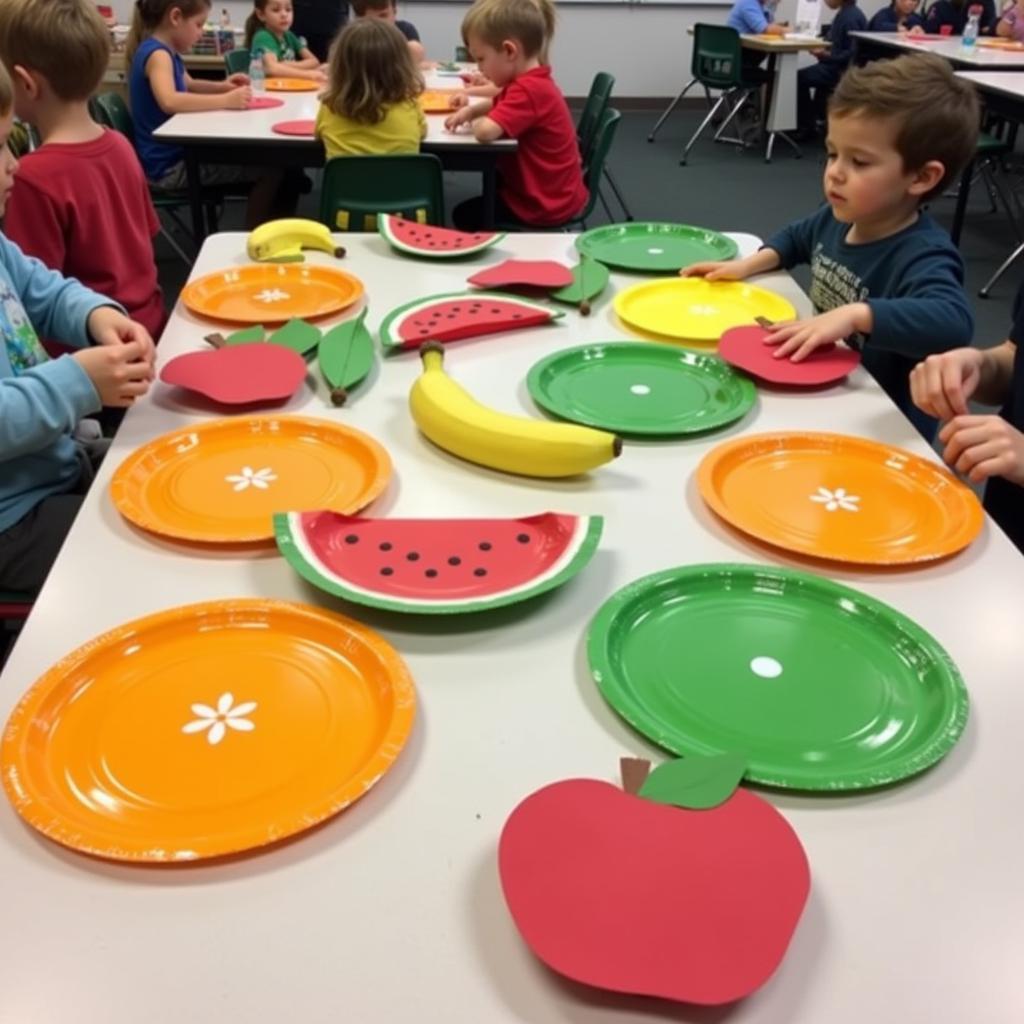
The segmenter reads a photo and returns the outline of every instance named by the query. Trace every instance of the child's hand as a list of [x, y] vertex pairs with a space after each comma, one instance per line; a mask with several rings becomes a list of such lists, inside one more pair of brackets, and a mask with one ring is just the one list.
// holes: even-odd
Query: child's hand
[[471, 101], [470, 95], [465, 91], [457, 91], [452, 93], [449, 99], [449, 105], [454, 110], [467, 106]]
[[99, 307], [91, 312], [87, 320], [87, 331], [96, 344], [103, 346], [138, 343], [143, 353], [142, 358], [152, 367], [155, 360], [155, 345], [151, 336], [144, 326], [132, 320], [120, 311], [112, 307]]
[[701, 276], [709, 281], [718, 280], [744, 280], [749, 274], [743, 260], [732, 260], [730, 261], [711, 261], [695, 263], [681, 269], [679, 275], [685, 277]]
[[919, 25], [915, 25], [908, 30], [908, 35], [913, 36], [917, 36], [924, 35], [925, 31], [923, 27]]
[[460, 76], [461, 80], [469, 87], [477, 87], [490, 85], [492, 83], [484, 75], [478, 72], [463, 72]]
[[77, 352], [72, 357], [81, 365], [93, 384], [104, 406], [125, 407], [132, 405], [136, 399], [148, 391], [153, 375], [151, 362], [145, 358], [145, 348], [140, 342], [132, 341], [125, 344], [111, 345], [102, 345]]
[[870, 310], [863, 302], [845, 305], [811, 318], [779, 325], [771, 329], [765, 340], [766, 344], [780, 346], [773, 354], [776, 359], [790, 356], [793, 363], [800, 362], [817, 349], [843, 340], [857, 332], [866, 333], [870, 331]]
[[236, 88], [225, 94], [225, 103], [226, 109], [242, 110], [247, 108], [252, 98], [252, 92], [251, 88], [246, 86]]
[[226, 82], [236, 87], [245, 86], [249, 86], [251, 83], [249, 76], [244, 73], [235, 73], [227, 77]]
[[472, 108], [467, 105], [455, 111], [446, 118], [445, 123], [445, 129], [450, 132], [454, 132], [461, 126], [471, 121], [473, 118]]
[[937, 438], [945, 445], [943, 456], [946, 463], [974, 483], [979, 483], [993, 476], [1000, 476], [1019, 486], [1024, 486], [1024, 436], [999, 415], [959, 415], [943, 426]]
[[967, 402], [978, 386], [984, 361], [983, 351], [971, 348], [963, 348], [928, 357], [914, 368], [910, 376], [910, 388], [912, 401], [923, 411], [943, 421], [948, 421], [957, 416], [965, 416], [968, 412]]

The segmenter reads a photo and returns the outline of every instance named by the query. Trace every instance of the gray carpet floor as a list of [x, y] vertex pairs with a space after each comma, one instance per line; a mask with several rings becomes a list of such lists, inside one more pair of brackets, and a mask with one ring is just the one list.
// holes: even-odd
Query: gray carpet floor
[[[685, 141], [696, 126], [701, 112], [694, 108], [675, 112], [662, 128], [653, 144], [646, 139], [658, 115], [658, 111], [631, 111], [624, 114], [608, 164], [636, 220], [673, 220], [723, 230], [747, 231], [764, 237], [786, 223], [809, 214], [822, 200], [823, 146], [803, 146], [804, 154], [799, 160], [786, 146], [778, 146], [772, 164], [765, 164], [760, 152], [702, 140], [693, 148], [686, 168], [678, 163]], [[977, 318], [975, 344], [985, 347], [1005, 338], [1009, 323], [1011, 302], [1024, 275], [1024, 258], [1003, 277], [988, 300], [977, 297], [978, 289], [1019, 241], [1003, 212], [991, 212], [984, 187], [975, 183], [961, 247], [967, 266], [967, 287]], [[162, 241], [157, 245], [160, 276], [169, 303], [174, 301], [189, 271]], [[479, 191], [478, 177], [467, 174], [446, 174], [446, 196], [449, 206]], [[954, 199], [944, 198], [932, 203], [931, 212], [946, 227], [952, 222]], [[221, 226], [223, 230], [242, 230], [242, 206], [234, 204], [228, 206]], [[316, 217], [316, 193], [303, 199], [300, 215]], [[601, 207], [588, 226], [609, 222]], [[798, 268], [795, 276], [806, 286], [807, 274]]]

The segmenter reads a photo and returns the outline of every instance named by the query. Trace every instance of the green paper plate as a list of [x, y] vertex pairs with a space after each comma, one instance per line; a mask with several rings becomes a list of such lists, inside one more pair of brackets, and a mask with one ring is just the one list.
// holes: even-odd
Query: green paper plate
[[544, 409], [564, 419], [619, 433], [639, 435], [679, 435], [716, 429], [737, 420], [747, 413], [756, 400], [756, 386], [717, 357], [664, 345], [635, 342], [594, 343], [556, 352], [531, 367], [526, 382], [534, 401]]
[[588, 657], [594, 679], [607, 702], [637, 730], [667, 750], [688, 756], [735, 752], [748, 759], [747, 779], [758, 783], [807, 790], [853, 790], [888, 784], [921, 772], [943, 757], [956, 743], [965, 726], [969, 702], [961, 676], [947, 653], [928, 633], [895, 610], [862, 593], [803, 572], [748, 565], [708, 564], [666, 570], [638, 580], [613, 595], [601, 608], [588, 629]]
[[581, 253], [610, 266], [623, 269], [657, 273], [678, 270], [695, 262], [731, 260], [737, 255], [738, 247], [734, 241], [721, 234], [707, 229], [680, 224], [653, 222], [630, 222], [632, 223], [603, 226], [586, 232], [577, 237], [575, 245]]

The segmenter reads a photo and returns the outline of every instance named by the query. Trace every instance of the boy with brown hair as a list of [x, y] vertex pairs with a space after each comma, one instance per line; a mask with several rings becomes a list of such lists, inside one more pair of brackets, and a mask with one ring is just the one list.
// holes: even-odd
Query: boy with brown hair
[[421, 63], [425, 58], [425, 49], [420, 40], [419, 33], [413, 24], [405, 20], [397, 19], [396, 0], [351, 0], [351, 9], [357, 19], [372, 18], [388, 21], [396, 27], [406, 39], [411, 54], [415, 63]]
[[911, 404], [908, 380], [913, 365], [930, 354], [970, 344], [974, 317], [963, 289], [964, 263], [946, 231], [918, 207], [941, 193], [972, 157], [978, 135], [979, 105], [972, 85], [955, 77], [946, 61], [932, 55], [916, 54], [852, 69], [844, 76], [830, 102], [824, 187], [826, 204], [809, 217], [776, 233], [759, 252], [738, 261], [696, 264], [681, 271], [684, 276], [699, 275], [708, 279], [739, 280], [761, 273], [809, 262], [812, 273], [810, 296], [816, 315], [809, 319], [774, 326], [768, 340], [779, 347], [774, 355], [800, 361], [818, 348], [843, 340], [863, 350], [863, 363], [899, 407], [928, 438], [935, 425]]
[[[588, 200], [575, 129], [566, 101], [552, 77], [550, 67], [544, 61], [555, 15], [550, 0], [476, 0], [461, 24], [463, 39], [483, 75], [501, 90], [495, 97], [476, 100], [452, 113], [444, 124], [450, 132], [469, 122], [476, 140], [488, 143], [507, 136], [518, 141], [516, 152], [500, 159], [497, 205], [498, 221], [538, 227], [558, 226], [579, 215]], [[462, 203], [452, 212], [456, 226], [464, 230], [476, 230], [484, 226], [482, 197]]]
[[152, 239], [160, 229], [140, 164], [129, 142], [118, 133], [104, 129], [91, 118], [87, 102], [99, 86], [107, 67], [110, 50], [109, 32], [95, 6], [88, 0], [0, 0], [0, 57], [13, 79], [15, 114], [38, 130], [43, 145], [23, 159], [5, 220], [5, 233], [28, 254], [37, 257], [50, 267], [117, 301], [156, 338], [162, 332], [166, 317], [154, 259]]

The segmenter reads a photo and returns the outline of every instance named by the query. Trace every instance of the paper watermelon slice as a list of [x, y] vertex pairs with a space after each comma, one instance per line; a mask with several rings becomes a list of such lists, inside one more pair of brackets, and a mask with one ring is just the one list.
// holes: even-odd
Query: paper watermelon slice
[[603, 525], [602, 517], [547, 513], [514, 519], [372, 519], [324, 511], [279, 514], [274, 517], [277, 546], [293, 568], [308, 581], [326, 591], [363, 605], [400, 612], [449, 614], [482, 611], [526, 600], [563, 584], [587, 564], [598, 545]]
[[505, 232], [463, 232], [427, 224], [423, 224], [394, 215], [378, 214], [378, 231], [396, 250], [413, 256], [431, 258], [457, 258], [471, 255], [489, 248], [505, 238]]
[[380, 339], [383, 350], [415, 349], [427, 341], [448, 342], [541, 325], [563, 317], [563, 313], [539, 303], [512, 296], [477, 291], [430, 296], [402, 306], [389, 313], [380, 327]]

